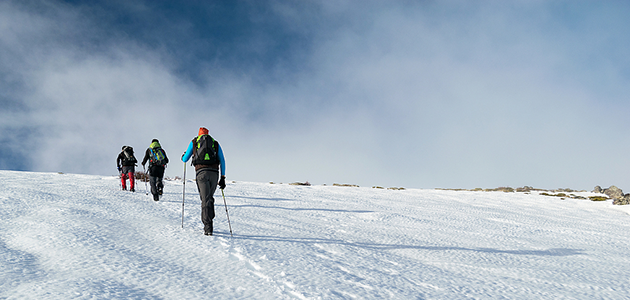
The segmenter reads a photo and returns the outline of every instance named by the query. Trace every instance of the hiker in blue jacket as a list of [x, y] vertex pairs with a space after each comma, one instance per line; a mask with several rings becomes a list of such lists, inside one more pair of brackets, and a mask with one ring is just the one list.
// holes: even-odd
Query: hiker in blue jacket
[[163, 178], [166, 165], [169, 161], [165, 151], [162, 148], [158, 140], [159, 139], [153, 139], [151, 144], [147, 150], [145, 151], [145, 155], [142, 161], [143, 168], [147, 161], [149, 161], [149, 166], [148, 170], [149, 180], [154, 201], [159, 201], [159, 196], [163, 195]]
[[[191, 141], [186, 151], [182, 156], [182, 161], [187, 162], [192, 156], [192, 162], [196, 171], [196, 182], [201, 200], [201, 218], [204, 225], [204, 235], [212, 235], [213, 231], [213, 218], [215, 217], [214, 206], [214, 194], [218, 185], [221, 189], [225, 189], [225, 161], [223, 152], [218, 142], [211, 137], [208, 133], [208, 129], [201, 127], [198, 132], [198, 136]], [[219, 170], [221, 175], [219, 180]]]

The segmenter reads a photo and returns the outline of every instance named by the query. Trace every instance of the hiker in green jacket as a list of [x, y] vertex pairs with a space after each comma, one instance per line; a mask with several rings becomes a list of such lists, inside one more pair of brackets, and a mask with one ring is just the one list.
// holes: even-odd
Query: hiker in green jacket
[[163, 178], [166, 165], [169, 161], [165, 151], [162, 148], [158, 140], [159, 139], [153, 139], [151, 144], [147, 150], [145, 151], [145, 155], [142, 162], [143, 168], [147, 161], [149, 161], [149, 165], [148, 172], [151, 189], [154, 201], [159, 201], [159, 197], [163, 194]]

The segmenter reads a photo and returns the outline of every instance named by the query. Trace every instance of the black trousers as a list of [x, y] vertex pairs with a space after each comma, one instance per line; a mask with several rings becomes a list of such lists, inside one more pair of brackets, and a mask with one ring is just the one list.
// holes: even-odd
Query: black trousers
[[201, 200], [201, 219], [204, 225], [204, 231], [211, 233], [213, 232], [213, 218], [215, 217], [214, 206], [214, 198], [213, 196], [216, 190], [218, 184], [219, 174], [218, 170], [208, 169], [201, 169], [196, 172], [196, 182]]
[[150, 165], [148, 171], [149, 169], [149, 179], [151, 190], [154, 200], [158, 201], [159, 197], [159, 190], [163, 188], [164, 187], [163, 182], [163, 178], [165, 167], [161, 166], [156, 166]]
[[159, 192], [158, 194], [159, 189], [163, 188], [163, 178], [161, 177], [153, 176], [149, 176], [150, 182], [151, 192], [154, 197], [154, 199], [159, 197]]

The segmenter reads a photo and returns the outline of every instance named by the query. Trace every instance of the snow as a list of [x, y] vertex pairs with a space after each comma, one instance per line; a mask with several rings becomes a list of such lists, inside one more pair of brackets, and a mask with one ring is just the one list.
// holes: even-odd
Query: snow
[[454, 191], [421, 189], [393, 190], [358, 187], [308, 186], [228, 181], [225, 195], [234, 236], [230, 236], [223, 199], [219, 190], [216, 195], [215, 236], [204, 236], [200, 216], [200, 202], [194, 181], [186, 181], [184, 225], [182, 230], [182, 181], [167, 181], [163, 198], [157, 203], [144, 193], [144, 183], [139, 182], [136, 193], [121, 191], [117, 177], [108, 176], [0, 171], [0, 299], [398, 299], [630, 299], [629, 259], [630, 239], [630, 211], [627, 207], [613, 206], [610, 201], [598, 202], [521, 193]]

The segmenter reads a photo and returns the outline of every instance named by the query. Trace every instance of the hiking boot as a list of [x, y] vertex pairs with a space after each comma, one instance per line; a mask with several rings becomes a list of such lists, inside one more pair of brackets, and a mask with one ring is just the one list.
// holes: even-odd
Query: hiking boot
[[153, 200], [155, 201], [159, 201], [159, 195], [155, 194], [154, 196], [153, 194]]
[[130, 190], [131, 192], [135, 192], [135, 188], [131, 188]]
[[213, 224], [212, 220], [209, 224], [205, 224], [204, 227], [204, 234], [206, 235], [210, 235], [210, 237], [213, 233]]

